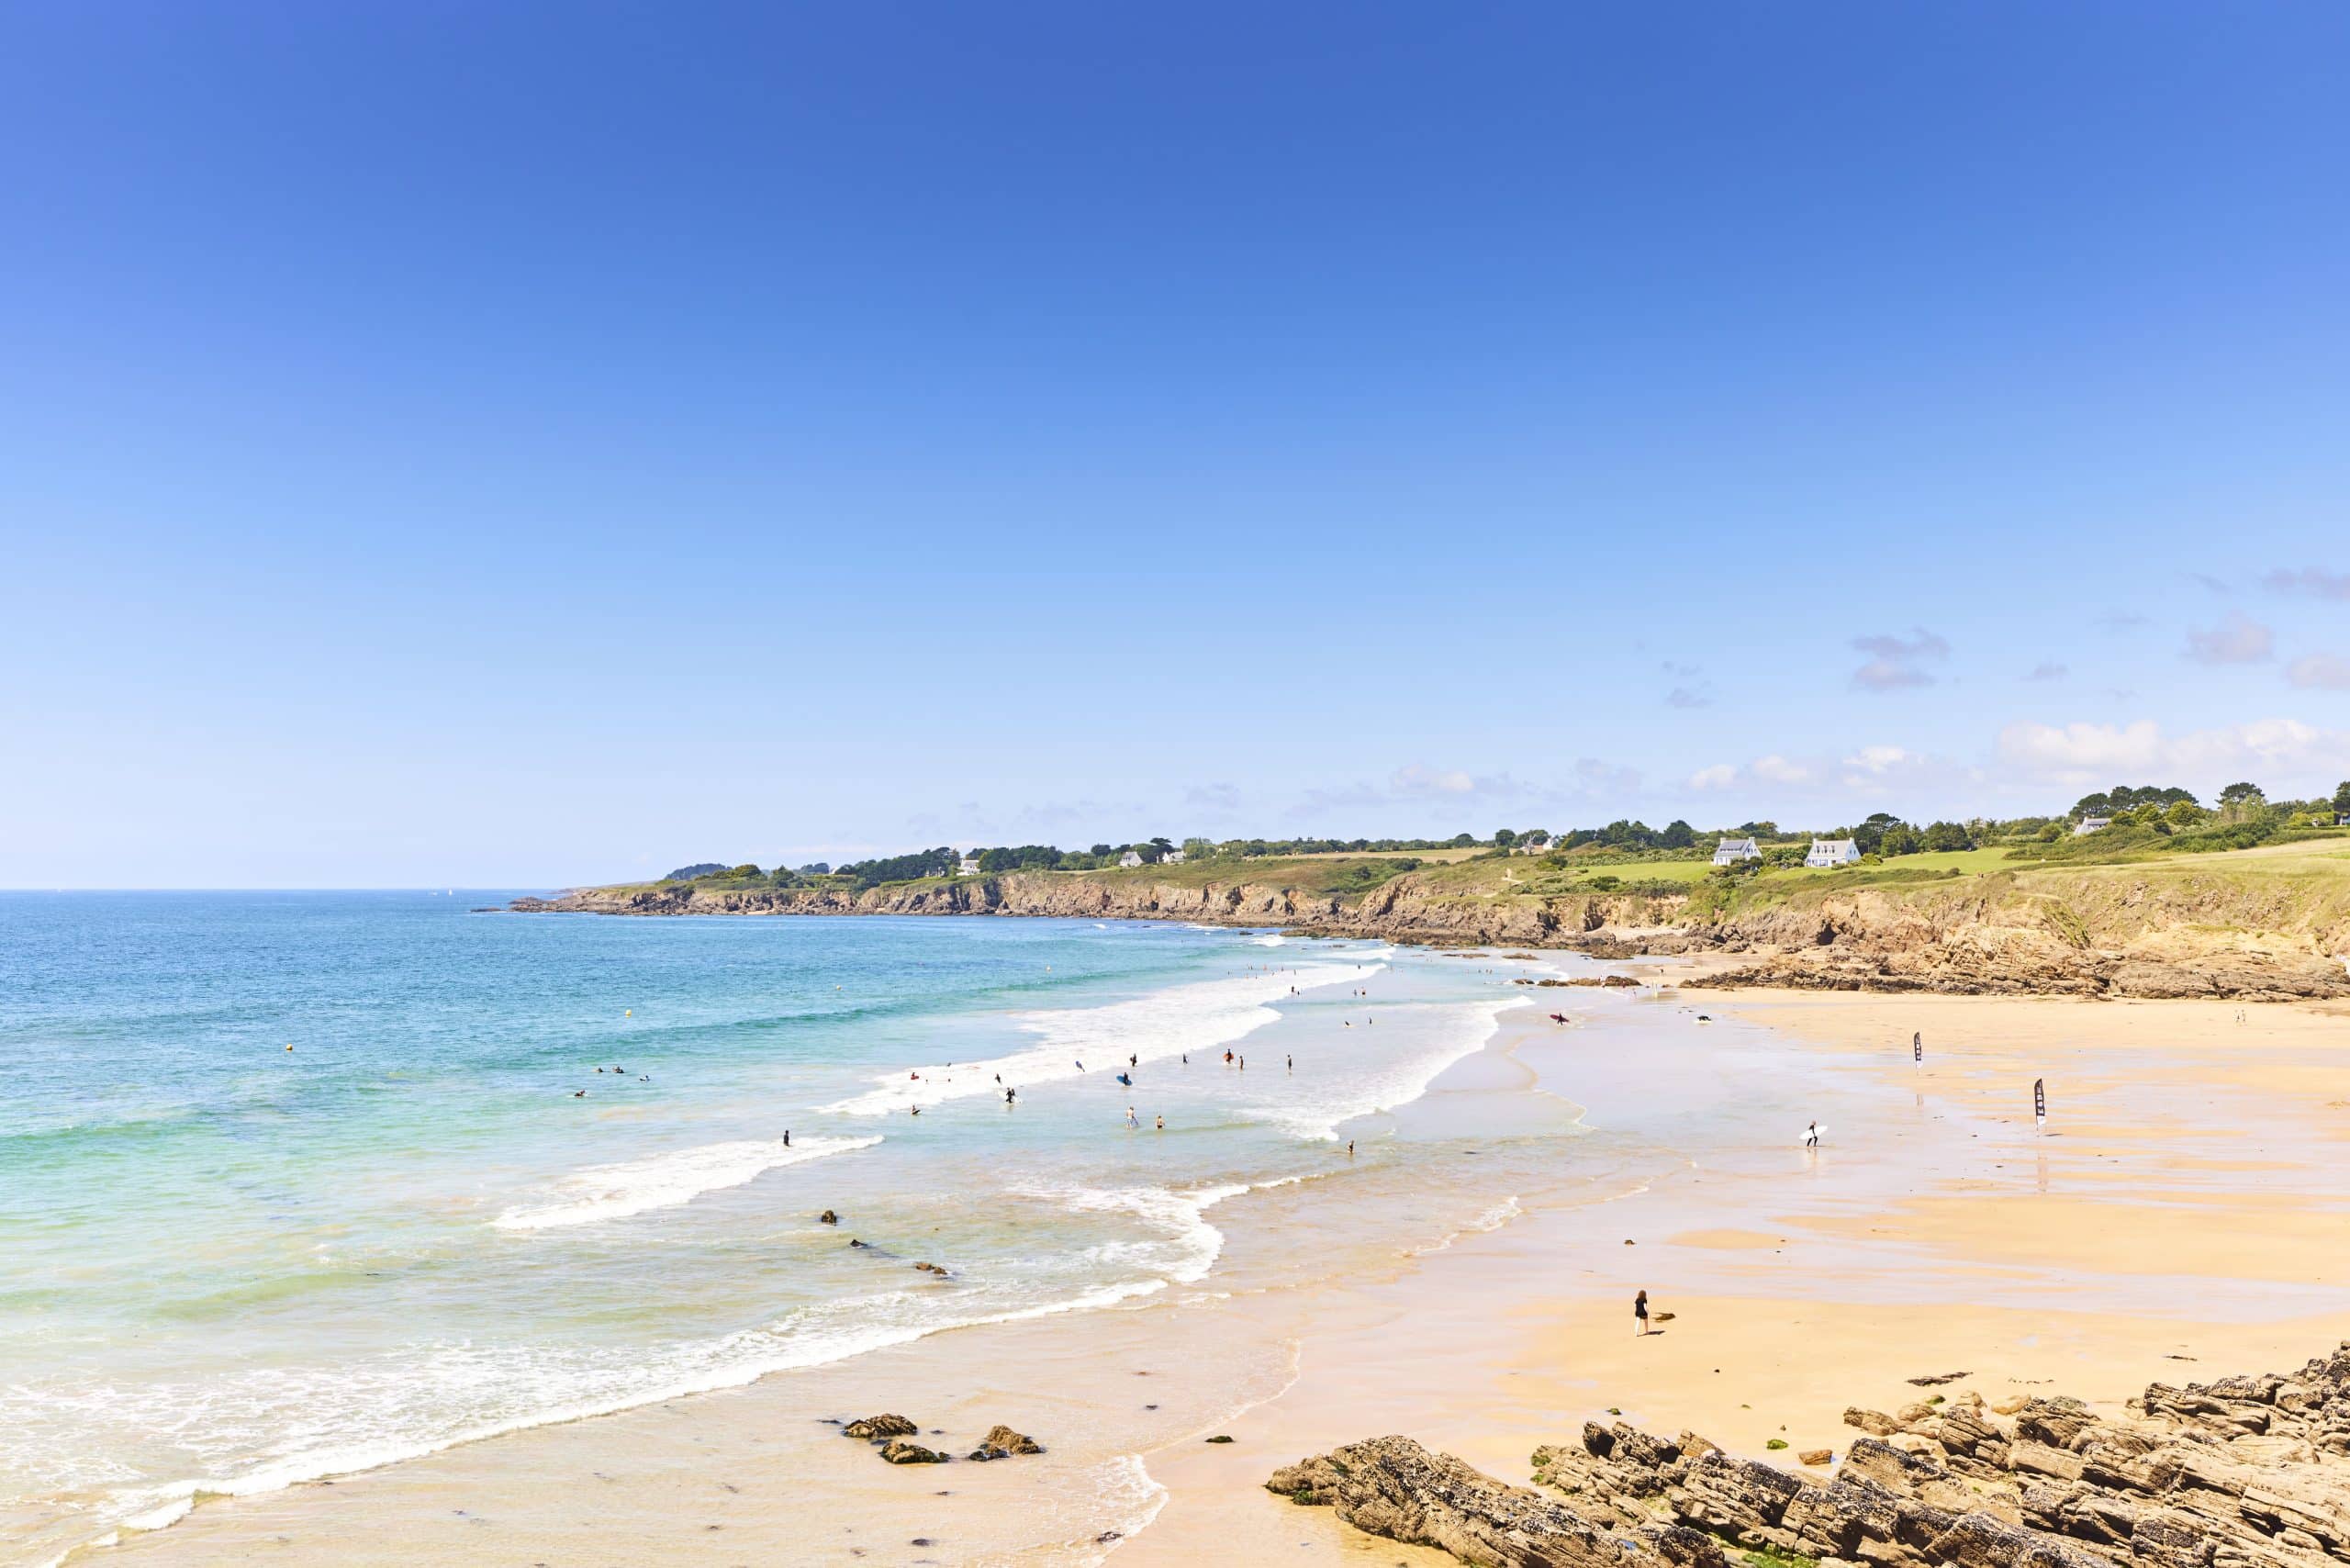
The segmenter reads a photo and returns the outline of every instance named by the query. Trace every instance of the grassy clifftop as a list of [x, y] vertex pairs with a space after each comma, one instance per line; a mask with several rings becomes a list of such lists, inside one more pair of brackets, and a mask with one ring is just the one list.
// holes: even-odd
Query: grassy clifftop
[[1440, 943], [1505, 943], [1578, 947], [1599, 953], [1717, 951], [1738, 956], [1737, 981], [1850, 989], [2054, 991], [2087, 995], [2350, 996], [2350, 973], [2335, 956], [2350, 949], [2350, 840], [2333, 837], [2239, 851], [2135, 857], [2101, 865], [2071, 858], [2013, 859], [1994, 849], [1920, 855], [1834, 870], [1780, 868], [1724, 879], [1701, 860], [1645, 859], [1610, 864], [1494, 855], [1442, 861], [1394, 855], [1314, 855], [1070, 872], [1035, 870], [859, 886], [834, 877], [788, 887], [706, 879], [592, 889], [516, 907], [639, 914], [992, 914], [1190, 920]]

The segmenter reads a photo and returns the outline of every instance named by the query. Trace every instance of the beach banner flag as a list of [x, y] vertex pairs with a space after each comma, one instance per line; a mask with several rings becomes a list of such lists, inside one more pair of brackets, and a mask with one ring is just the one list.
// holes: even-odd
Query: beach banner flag
[[1922, 1037], [1921, 1033], [1915, 1033], [1913, 1036], [1913, 1065], [1922, 1065]]
[[2035, 1079], [2033, 1089], [2035, 1127], [2044, 1127], [2046, 1117], [2046, 1105], [2043, 1079]]

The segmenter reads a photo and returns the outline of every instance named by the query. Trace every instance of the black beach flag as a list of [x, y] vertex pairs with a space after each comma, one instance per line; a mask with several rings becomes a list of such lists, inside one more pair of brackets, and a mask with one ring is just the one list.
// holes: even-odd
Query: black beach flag
[[1913, 1064], [1921, 1065], [1922, 1059], [1922, 1037], [1921, 1033], [1913, 1034]]
[[2044, 1126], [2046, 1118], [2046, 1104], [2044, 1088], [2044, 1080], [2036, 1078], [2033, 1089], [2035, 1126]]

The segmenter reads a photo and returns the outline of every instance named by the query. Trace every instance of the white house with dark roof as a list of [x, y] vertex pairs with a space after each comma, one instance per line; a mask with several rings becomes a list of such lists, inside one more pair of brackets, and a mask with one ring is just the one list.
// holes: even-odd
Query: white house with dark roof
[[1140, 854], [1135, 850], [1129, 849], [1121, 856], [1118, 863], [1121, 868], [1138, 868], [1145, 863]]
[[1180, 848], [1170, 848], [1162, 855], [1160, 863], [1164, 865], [1179, 865], [1185, 862], [1185, 852]]
[[1858, 863], [1863, 857], [1853, 839], [1814, 839], [1804, 864], [1808, 868], [1830, 868]]
[[2108, 816], [2084, 816], [2076, 823], [2073, 831], [2075, 836], [2082, 835], [2100, 831], [2111, 825], [2111, 818]]
[[1720, 839], [1712, 857], [1712, 864], [1717, 867], [1729, 866], [1744, 861], [1762, 858], [1755, 838], [1751, 837]]
[[974, 851], [963, 854], [959, 858], [955, 874], [958, 876], [974, 876], [980, 873], [980, 865], [978, 854]]
[[1529, 834], [1516, 841], [1512, 849], [1512, 853], [1521, 855], [1540, 855], [1549, 852], [1554, 842], [1548, 834]]

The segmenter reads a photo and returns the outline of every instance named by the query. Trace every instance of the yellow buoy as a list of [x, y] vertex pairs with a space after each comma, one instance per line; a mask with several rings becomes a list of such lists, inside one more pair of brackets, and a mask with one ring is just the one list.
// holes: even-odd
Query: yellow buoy
[[629, 1017], [632, 1016], [632, 1009], [624, 1010], [624, 1017]]
[[295, 1048], [293, 1045], [289, 1043], [284, 1048], [288, 1052], [292, 1052]]

